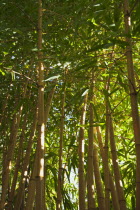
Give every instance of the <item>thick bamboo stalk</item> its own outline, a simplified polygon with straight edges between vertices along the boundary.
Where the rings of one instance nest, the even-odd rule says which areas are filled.
[[[108,145],[109,139],[109,108],[107,99],[105,100],[106,112],[106,124],[105,137],[104,154],[104,159],[103,157],[104,165],[104,173],[105,189],[105,204],[106,210],[109,210],[110,208],[110,194],[109,177],[109,156],[108,158],[109,152],[109,143]],[[105,88],[108,93],[110,86],[110,77],[108,77],[106,82],[105,83]],[[98,127],[97,130],[99,129]],[[112,55],[111,56],[112,58]],[[98,133],[99,135],[99,132]]]
[[[15,191],[17,181],[19,168],[20,168],[21,158],[23,147],[24,136],[26,127],[27,119],[27,115],[25,115],[23,122],[22,128],[22,132],[20,136],[18,148],[18,152],[16,160],[15,168],[12,184],[11,189],[9,194],[8,203],[7,209],[11,210],[13,205],[13,202]]]
[[[110,191],[109,178],[109,174],[108,159],[108,129],[107,116],[106,118],[106,130],[105,141],[105,145],[104,147],[102,141],[101,136],[101,132],[100,127],[96,127],[98,140],[101,153],[103,163],[104,175],[105,191],[105,209],[108,210],[110,209]]]
[[[105,210],[105,200],[103,187],[101,177],[99,166],[98,150],[97,147],[96,143],[94,143],[93,152],[93,161],[94,171],[95,179],[97,194],[98,205],[99,209]]]
[[[136,210],[139,210],[140,208],[140,201],[139,197],[140,193],[140,125],[138,107],[138,98],[135,81],[134,71],[133,58],[132,50],[131,31],[131,21],[129,4],[128,0],[124,0],[124,19],[125,25],[126,41],[128,44],[126,47],[127,68],[128,75],[128,79],[130,95],[131,106],[133,123],[134,136],[135,140],[136,154]]]
[[[36,164],[34,161],[34,167],[31,178],[29,183],[28,192],[26,207],[26,210],[28,210],[32,209],[35,195],[35,182],[36,168]],[[56,86],[54,86],[50,92],[48,96],[47,101],[45,107],[45,126],[47,123],[48,119],[51,106],[52,101]],[[28,152],[27,151],[28,156],[30,154],[31,144],[29,143],[27,150]],[[26,161],[25,161],[27,164],[27,159],[26,159],[27,157],[25,156]],[[26,166],[25,169],[24,171],[26,171]],[[36,115],[36,119],[37,121],[37,117]],[[35,161],[37,161],[36,158]],[[38,115],[38,112],[37,113]],[[35,124],[35,121],[34,122]],[[44,198],[43,199],[44,201]]]
[[[5,162],[5,166],[4,168],[2,180],[3,180],[2,191],[1,199],[0,204],[0,209],[3,209],[5,204],[5,202],[8,186],[9,179],[9,175],[11,168],[11,162],[13,158],[14,151],[17,137],[18,131],[19,126],[22,113],[23,107],[24,106],[21,106],[18,113],[14,115],[13,119],[11,132],[8,146],[7,154]],[[25,98],[25,95],[27,86],[26,84],[24,91],[25,89],[24,96]]]
[[[50,111],[51,107],[51,105],[54,94],[56,87],[56,82],[53,88],[52,88],[48,95],[47,100],[45,104],[44,117],[44,123],[46,127],[47,123]],[[46,129],[45,130],[46,132]]]
[[[57,189],[57,195],[56,206],[56,210],[61,210],[62,208],[61,209],[62,198],[62,194],[63,180],[63,176],[62,178],[63,172],[62,164],[63,158],[62,160],[63,156],[63,140],[64,124],[64,119],[65,115],[64,111],[65,112],[64,108],[65,102],[66,89],[65,88],[65,82],[64,85],[62,96],[61,112],[61,117],[60,130],[60,134],[59,149],[59,162],[58,177],[57,186],[58,184]]]
[[[36,208],[39,209],[44,209],[43,201],[44,183],[44,133],[45,135],[44,128],[45,130],[44,125],[44,67],[43,63],[42,44],[42,0],[38,0],[38,70],[39,74],[38,81],[38,133],[37,150],[38,157],[37,155],[37,159],[36,182]]]
[[[112,120],[111,115],[109,121],[110,121],[109,125],[110,123],[109,129],[110,127],[110,142],[111,150],[112,158],[113,168],[115,180],[117,192],[119,200],[120,210],[126,210],[126,203],[124,195],[123,187],[122,182],[122,180],[119,167],[118,162],[116,147],[114,136],[114,133]]]
[[[89,107],[89,129],[88,146],[88,152],[87,169],[87,192],[88,206],[88,210],[92,210],[96,209],[95,203],[94,192],[94,184],[93,167],[93,149],[94,133],[93,121],[94,117],[93,104],[92,105],[93,101],[93,87],[94,89],[93,84],[93,77],[92,75],[91,88],[90,104]]]
[[[109,177],[109,181],[111,192],[112,201],[113,207],[114,210],[120,210],[119,201],[116,189],[114,182],[114,178],[112,176],[110,171]]]
[[[38,112],[37,107],[35,111],[35,116],[33,122],[30,135],[27,148],[26,151],[25,157],[24,158],[22,170],[21,177],[19,185],[19,187],[16,200],[14,209],[16,210],[20,209],[20,208],[22,201],[25,187],[25,183],[27,178],[28,172],[27,174],[28,168],[28,167],[30,159],[31,151],[34,137],[36,129],[37,119]]]
[[[22,111],[23,106],[22,108],[21,106],[18,116],[15,114],[14,116],[12,128],[8,147],[7,155],[5,163],[5,166],[3,174],[3,179],[2,177],[3,181],[2,192],[1,198],[0,209],[3,209],[4,207],[4,205],[6,197],[8,186],[9,179],[9,175],[11,167],[11,162],[13,158],[14,150],[17,136],[18,130],[19,125]]]
[[[2,124],[3,118],[5,118],[5,111],[7,104],[7,103],[9,96],[9,91],[6,95],[4,102],[2,106],[2,108],[0,116],[0,127]]]
[[[106,164],[105,160],[106,162],[105,156],[105,152],[102,140],[101,131],[100,127],[96,127],[97,133],[98,142],[100,149],[101,156],[103,164],[104,172],[105,175],[106,171],[105,173],[106,167],[109,172],[109,185],[107,185],[109,188],[105,190],[109,191],[108,194],[111,190],[111,194],[113,205],[113,209],[116,210],[120,210],[118,198],[115,186],[113,180],[109,167],[109,163],[107,162]],[[110,203],[110,200],[109,201]]]
[[[44,111],[44,119],[45,131],[45,135],[47,131],[47,124],[48,120],[51,107],[53,97],[55,92],[56,86],[56,81],[58,80],[56,80],[54,85],[50,92],[49,92],[45,106]],[[46,171],[44,171],[44,175],[43,186],[43,201],[44,209],[48,208],[46,207],[46,203],[45,194],[46,196],[45,189],[46,174]],[[44,150],[45,152],[45,147]]]
[[[34,200],[35,198],[36,184],[36,180],[35,175],[36,177],[37,163],[37,158],[38,154],[36,149],[36,152],[35,157],[34,164],[31,177],[29,181],[28,192],[28,194],[26,204],[25,210],[29,210],[33,209]]]
[[[87,93],[84,97],[84,103],[82,109],[80,124],[80,127],[78,140],[79,146],[78,145],[79,153],[79,170],[78,172],[79,176],[79,209],[81,210],[85,210],[85,185],[84,168],[84,129],[86,113],[87,99]]]
[[[47,99],[44,110],[44,119],[45,131],[44,131],[46,135],[47,129],[47,124],[50,111],[51,107],[52,100],[55,92],[56,86],[56,81],[58,80],[56,80],[54,85],[52,89],[49,93]],[[46,171],[44,171],[44,175],[43,186],[43,200],[42,198],[43,202],[42,200],[44,207],[42,208],[46,209],[46,200],[45,195],[46,197],[45,189],[46,173]],[[44,147],[44,151],[45,153],[45,149]],[[45,169],[45,166],[44,167]]]

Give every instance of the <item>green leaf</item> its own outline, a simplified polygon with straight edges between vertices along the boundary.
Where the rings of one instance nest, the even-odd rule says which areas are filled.
[[[88,93],[89,89],[87,89],[83,92],[82,96],[84,96]]]
[[[53,76],[43,81],[50,81],[56,79],[57,79],[61,76],[59,75],[55,76]]]
[[[36,48],[32,49],[33,52],[37,52],[38,50],[39,49]]]
[[[122,88],[126,91],[124,92],[128,92],[128,84],[124,83],[123,82],[121,77],[119,73],[117,76],[117,78],[119,83],[121,87],[124,87]]]
[[[5,76],[5,72],[0,69],[0,73],[4,76]]]
[[[132,209],[135,209],[135,197],[133,195],[131,198],[131,203]]]

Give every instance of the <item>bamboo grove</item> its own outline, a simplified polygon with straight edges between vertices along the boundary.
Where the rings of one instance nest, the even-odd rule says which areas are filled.
[[[26,0],[22,1],[16,0],[1,0],[1,8],[0,57],[0,153],[0,210],[6,209],[11,210],[29,210],[34,209],[39,210],[94,210],[98,209],[103,210],[140,210],[140,119],[139,115],[140,107],[140,42],[140,15],[140,3],[136,0],[125,0],[121,1],[109,0],[79,0],[75,1],[69,0]]]

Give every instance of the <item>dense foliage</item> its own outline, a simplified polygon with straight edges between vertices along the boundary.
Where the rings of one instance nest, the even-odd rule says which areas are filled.
[[[65,111],[63,137],[63,205],[62,209],[78,209],[78,139],[83,102],[85,95],[88,94],[86,121],[84,126],[85,142],[85,161],[84,159],[85,178],[87,171],[88,145],[89,119],[90,115],[89,110],[90,103],[92,72],[94,75],[94,99],[92,102],[94,112],[93,127],[95,128],[100,126],[103,144],[105,144],[106,120],[106,105],[107,103],[113,120],[114,135],[117,151],[119,167],[121,172],[126,203],[128,209],[135,209],[136,156],[132,120],[126,61],[126,49],[127,43],[125,39],[124,20],[123,6],[122,1],[109,0],[105,1],[97,0],[96,1],[82,0],[73,1],[67,0],[64,1],[54,0],[47,1],[43,0],[43,62],[45,66],[44,75],[45,91],[44,98],[46,107],[50,92],[55,88],[48,120],[46,124],[45,137],[45,185],[46,205],[47,209],[55,209],[57,193],[57,184],[59,153],[59,147],[61,120],[62,99],[64,92],[64,84],[66,91],[66,96],[64,105]],[[20,113],[20,120],[15,137],[16,141],[10,169],[9,184],[7,191],[6,203],[8,200],[8,196],[10,192],[16,167],[18,168],[18,175],[14,195],[13,206],[17,195],[23,164],[35,117],[36,108],[38,101],[38,70],[37,65],[38,61],[37,34],[38,30],[37,21],[37,14],[38,2],[31,0],[26,0],[22,1],[14,0],[1,0],[1,17],[0,22],[1,26],[0,39],[0,88],[0,130],[1,134],[0,141],[0,173],[1,177],[0,182],[0,189],[2,189],[2,177],[5,158],[10,144],[11,133],[13,133],[13,126],[16,122],[18,114]],[[140,96],[139,92],[140,84],[140,66],[139,62],[140,50],[140,15],[139,17],[140,6],[139,2],[131,0],[130,2],[132,25],[131,29],[134,69],[139,110],[140,108]],[[28,192],[29,181],[33,170],[37,140],[37,132],[35,132],[29,163],[23,202],[26,203]],[[94,141],[97,146],[100,172],[103,186],[104,186],[104,172],[96,130],[94,136]],[[111,151],[109,142],[109,164],[112,175],[113,173]],[[98,207],[97,196],[95,192],[96,207]],[[112,201],[110,196],[110,210],[112,207]],[[18,111],[22,108],[22,112]]]

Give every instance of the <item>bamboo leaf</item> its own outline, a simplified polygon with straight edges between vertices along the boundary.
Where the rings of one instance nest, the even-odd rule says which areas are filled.
[[[61,76],[59,75],[55,76],[54,76],[47,78],[49,79],[43,80],[45,81],[49,81],[57,79]]]
[[[84,96],[88,93],[89,89],[87,89],[83,92],[82,96]]]

